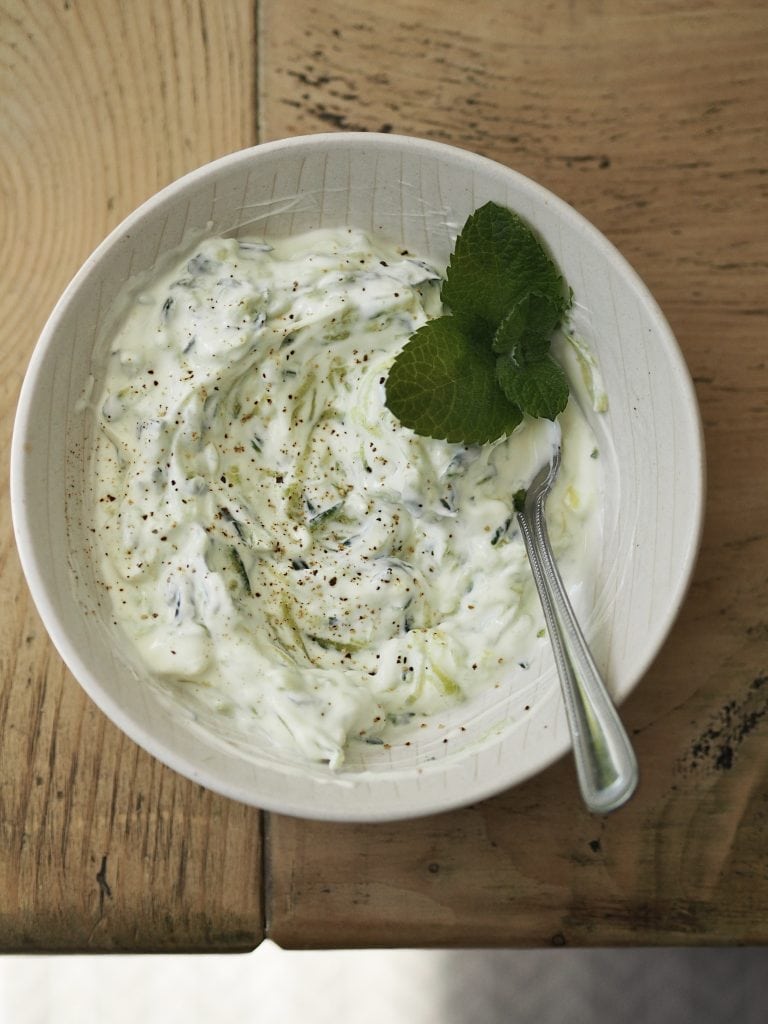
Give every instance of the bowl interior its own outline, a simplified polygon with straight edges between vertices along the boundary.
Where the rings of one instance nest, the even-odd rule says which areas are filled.
[[[231,797],[285,813],[350,820],[386,819],[428,813],[475,800],[534,775],[568,748],[568,735],[552,661],[544,655],[530,668],[528,685],[510,682],[445,717],[443,737],[389,750],[369,746],[338,776],[243,746],[236,738],[212,734],[207,725],[152,683],[113,623],[109,600],[95,576],[89,474],[93,424],[89,398],[100,391],[101,351],[120,314],[115,300],[126,284],[207,235],[232,233],[270,238],[347,223],[381,235],[445,266],[458,228],[472,211],[489,199],[513,208],[535,227],[576,294],[575,326],[596,357],[609,398],[608,411],[598,416],[584,406],[605,457],[605,519],[602,548],[594,553],[596,586],[581,611],[586,631],[617,701],[628,695],[660,648],[686,590],[700,536],[703,480],[700,425],[688,372],[665,320],[639,279],[603,236],[564,203],[524,177],[483,158],[439,144],[392,136],[334,134],[267,144],[207,165],[161,192],[120,225],[85,264],[54,311],[35,352],[23,388],[14,438],[12,475],[14,522],[25,572],[45,625],[71,670],[100,707],[132,738],[180,772]]]

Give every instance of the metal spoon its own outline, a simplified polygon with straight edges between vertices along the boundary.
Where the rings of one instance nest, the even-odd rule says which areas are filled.
[[[561,685],[572,742],[580,790],[587,808],[595,813],[606,814],[624,804],[634,792],[638,781],[637,763],[631,744],[608,693],[576,618],[554,560],[548,536],[544,513],[546,501],[560,468],[561,450],[558,439],[550,463],[541,469],[532,482],[517,516],[544,615]]]

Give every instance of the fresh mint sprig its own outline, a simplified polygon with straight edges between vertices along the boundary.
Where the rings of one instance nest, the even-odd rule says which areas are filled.
[[[436,318],[418,329],[395,359],[386,382],[386,405],[402,424],[422,435],[469,445],[487,443],[512,432],[525,415],[554,419],[568,402],[568,382],[563,370],[550,356],[551,338],[570,305],[570,294],[558,270],[532,231],[517,214],[490,201],[469,217],[457,239],[440,295],[451,314]]]

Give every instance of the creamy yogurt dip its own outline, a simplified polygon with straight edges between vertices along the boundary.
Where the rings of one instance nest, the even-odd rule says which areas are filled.
[[[319,231],[270,245],[231,238],[211,238],[135,297],[109,349],[102,394],[96,403],[99,427],[94,473],[98,501],[95,518],[102,581],[109,591],[115,621],[126,633],[151,671],[199,706],[230,718],[241,735],[337,768],[350,741],[396,742],[398,727],[472,697],[525,666],[535,647],[547,642],[513,508],[514,494],[526,486],[552,446],[552,424],[526,419],[510,438],[472,449],[417,436],[397,423],[384,404],[386,374],[413,330],[441,312],[438,272],[423,261],[347,228]],[[600,515],[600,483],[593,436],[574,400],[561,417],[564,436],[563,469],[548,507],[550,534],[567,579],[588,580]]]

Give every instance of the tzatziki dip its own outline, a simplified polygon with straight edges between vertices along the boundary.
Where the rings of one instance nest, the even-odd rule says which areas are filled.
[[[404,723],[428,723],[443,711],[519,673],[522,682],[530,656],[547,641],[514,511],[514,494],[526,486],[552,447],[552,424],[526,418],[511,437],[469,448],[418,436],[398,423],[385,406],[385,381],[393,360],[415,329],[441,313],[439,272],[419,258],[344,227],[268,243],[232,238],[209,238],[133,296],[109,348],[96,407],[98,431],[94,468],[98,570],[109,593],[113,616],[151,672],[188,704],[228,718],[234,730],[254,744],[339,768],[351,743],[396,744]],[[594,438],[574,398],[562,415],[563,467],[548,509],[549,533],[567,580],[589,579],[600,518],[600,478]]]

